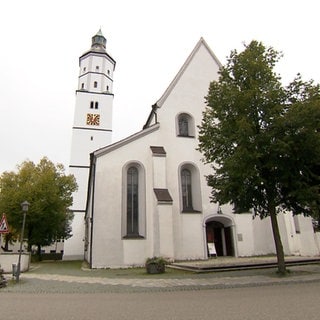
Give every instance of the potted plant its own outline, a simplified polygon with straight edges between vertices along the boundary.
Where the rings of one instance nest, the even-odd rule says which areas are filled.
[[[165,266],[167,263],[167,261],[162,257],[155,257],[157,256],[150,258],[147,259],[145,264],[147,273],[152,274],[164,273],[165,271]]]

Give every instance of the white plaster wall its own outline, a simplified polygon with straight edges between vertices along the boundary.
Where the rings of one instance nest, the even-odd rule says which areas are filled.
[[[235,237],[237,242],[238,256],[250,256],[254,254],[254,237],[253,226],[252,215],[249,213],[243,213],[241,214],[233,214],[233,217],[236,227],[235,229],[236,233]]]
[[[153,221],[154,204],[153,182],[152,174],[146,174],[152,172],[152,153],[150,147],[153,143],[157,132],[134,141],[128,146],[114,150],[111,154],[107,154],[97,159],[96,184],[96,188],[94,214],[93,267],[108,266],[124,266],[127,264],[143,264],[147,257],[153,256]],[[141,239],[122,239],[121,230],[121,224],[123,211],[122,204],[122,196],[125,186],[122,185],[122,177],[123,167],[129,162],[137,162],[143,164],[146,175],[146,225],[147,231],[145,240]],[[135,244],[139,247],[138,254],[131,254],[130,251],[137,252],[131,248]]]
[[[197,127],[201,122],[204,105],[204,98],[208,91],[209,85],[212,80],[217,79],[217,75],[218,67],[205,47],[201,47],[188,66],[164,103],[158,111],[158,120],[161,124],[160,129],[159,136],[161,136],[160,145],[164,146],[167,153],[167,185],[174,200],[173,205],[173,214],[175,251],[177,259],[196,258],[205,258],[203,219],[203,214],[210,214],[218,206],[209,202],[210,189],[206,185],[205,173],[209,172],[209,166],[203,171],[204,167],[201,161],[202,156],[196,149],[198,146],[197,134],[198,130]],[[179,184],[179,174],[178,169],[180,165],[187,162],[191,163],[199,169],[200,185],[201,185],[200,196],[202,200],[201,214],[185,214],[181,213]],[[184,112],[193,116],[195,124],[196,134],[194,138],[176,137],[176,118],[178,114]]]
[[[320,253],[320,232],[316,232],[314,233],[314,237],[316,245],[316,247],[319,255]]]
[[[2,253],[1,251],[0,258],[0,268],[4,270],[5,273],[12,273],[13,268],[12,267],[13,264],[18,265],[19,255],[18,253],[6,253],[8,252]],[[24,272],[29,270],[30,263],[31,257],[30,253],[22,253],[21,256],[21,269],[20,267],[21,272]]]
[[[260,217],[255,217],[252,222],[253,223],[254,245],[254,254],[257,255],[263,255],[274,254],[275,252],[275,248],[272,231],[270,218],[268,217],[269,218],[260,219]]]
[[[280,213],[278,216],[278,221],[281,237],[281,239],[285,255],[294,255],[309,256],[318,255],[319,253],[317,242],[314,235],[311,220],[311,218],[299,216],[300,233],[295,233],[293,218],[291,213]],[[254,228],[255,255],[275,254],[276,253],[270,218],[269,217],[262,220],[258,217],[253,220]]]
[[[166,188],[167,184],[166,182],[167,178],[166,171],[166,157],[153,156],[153,181],[154,188]]]
[[[102,128],[105,129],[112,129],[112,111],[113,95],[107,94],[97,94],[85,92],[78,91],[76,95],[76,99],[74,119],[73,126],[76,127],[84,127],[96,129]],[[99,113],[101,116],[100,126],[88,126],[86,123],[86,113]],[[99,102],[98,109],[90,109],[90,101],[95,101]]]
[[[205,247],[203,234],[204,230],[202,226],[202,221],[203,219],[202,214],[190,213],[192,214],[180,214],[181,236],[180,250],[176,252],[176,257],[178,260],[193,259],[204,259],[204,247]]]
[[[122,182],[121,176],[122,170],[122,162],[115,159],[112,161],[108,161],[108,157],[98,158],[96,167],[97,169],[95,176],[95,191],[96,189],[93,216],[93,241],[92,246],[93,258],[92,265],[96,268],[115,265],[116,266],[123,265],[123,245],[121,239],[121,225],[122,209],[121,204]]]
[[[84,231],[85,227],[84,222],[84,213],[82,212],[76,212],[73,219],[72,224],[72,237],[64,241],[64,251],[63,260],[83,260],[84,256]]]
[[[78,190],[73,195],[73,202],[72,207],[71,205],[72,210],[84,210],[86,205],[87,188],[88,184],[88,180],[89,168],[78,168],[70,167],[69,170],[69,174],[73,174],[75,176],[76,182],[78,186]]]
[[[173,214],[172,209],[172,205],[158,205],[159,230],[159,256],[162,256],[170,259],[174,259],[174,252],[173,231],[173,221],[172,216]]]
[[[181,214],[179,204],[177,163],[172,161],[166,166],[171,169],[167,175],[167,180],[173,171],[174,173],[173,184],[167,184],[171,195],[173,190],[177,191],[173,206],[164,209],[165,215],[157,217],[162,221],[162,219],[179,221],[178,225],[173,226],[174,230],[170,230],[172,223],[167,226],[162,225],[159,232],[159,222],[155,218],[155,198],[153,190],[154,186],[152,171],[152,153],[150,149],[150,145],[160,145],[166,148],[165,144],[153,143],[160,140],[157,131],[138,140],[134,141],[129,145],[115,150],[110,154],[99,157],[97,161],[95,205],[94,214],[94,233],[93,252],[94,260],[93,267],[110,266],[122,266],[129,263],[134,264],[144,263],[145,259],[161,252],[172,254],[169,252],[177,252],[176,258],[180,259],[193,258],[204,258],[203,217],[201,213],[191,214]],[[122,202],[121,195],[123,191],[122,180],[119,176],[128,159],[143,163],[146,173],[146,223],[147,227],[146,240],[127,240],[121,238],[121,230]],[[174,241],[179,241],[171,248],[168,239],[160,243],[158,234],[165,233],[169,235],[174,232]],[[132,247],[134,243],[139,247],[139,253],[132,256],[126,248]],[[168,208],[172,207],[174,217],[171,218],[167,211],[172,211]],[[162,184],[164,180],[159,178]]]
[[[114,67],[113,62],[109,60],[106,56],[96,55],[90,55],[85,57],[80,60],[80,68],[79,75],[78,88],[80,91],[82,87],[82,83],[84,83],[84,90],[95,92],[105,92],[107,83],[109,86],[109,91],[112,92],[113,88],[113,75]],[[98,87],[94,89],[94,81],[98,81]],[[96,70],[96,66],[99,66],[99,70]],[[107,73],[109,69],[109,74]]]
[[[297,218],[299,219],[300,231],[300,255],[305,256],[312,256],[319,255],[319,251],[318,244],[315,238],[314,232],[313,231],[312,218],[310,217],[304,217],[303,215],[299,215]]]
[[[137,239],[133,240],[123,240],[123,254],[124,256],[123,265],[130,266],[141,266],[145,264],[146,258],[145,253],[147,249],[147,240]]]
[[[164,105],[158,110],[158,117],[160,124],[161,122],[162,139],[169,142],[174,137],[176,137],[176,117],[178,113],[182,113],[184,112],[190,114],[194,117],[196,129],[198,133],[197,125],[201,123],[203,110],[205,106],[205,100],[204,98],[208,92],[210,82],[214,80],[218,79],[218,67],[205,47],[201,46],[199,50],[192,60],[174,88],[173,89],[165,101]],[[175,156],[179,156],[179,142],[175,144],[170,143],[167,147],[174,151]],[[178,141],[183,141],[181,144],[185,144],[185,138],[180,137]],[[189,148],[189,155],[192,156],[192,155]]]

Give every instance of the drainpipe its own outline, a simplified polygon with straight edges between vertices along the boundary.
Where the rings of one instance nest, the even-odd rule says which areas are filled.
[[[236,231],[236,227],[235,224],[233,224],[231,225],[232,235],[234,246],[234,255],[237,259],[238,255],[238,243]]]
[[[90,259],[89,257],[90,262],[89,263],[91,269],[92,267],[92,258],[93,238],[93,234],[94,208],[95,188],[95,184],[96,164],[96,158],[94,155],[94,153],[91,153],[91,162],[90,171],[91,169],[90,182],[92,179],[92,183],[89,184],[89,189],[91,184],[92,185],[91,194],[91,216],[89,220],[90,226]]]
[[[203,235],[204,247],[203,245],[204,251],[204,258],[206,259],[210,258],[208,256],[207,238],[206,231],[206,222],[204,222],[202,226],[203,228]]]

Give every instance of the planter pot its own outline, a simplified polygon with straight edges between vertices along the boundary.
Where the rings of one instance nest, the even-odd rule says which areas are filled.
[[[164,264],[154,263],[156,262],[151,262],[146,264],[146,270],[148,274],[155,274],[164,273],[165,271],[165,266]]]

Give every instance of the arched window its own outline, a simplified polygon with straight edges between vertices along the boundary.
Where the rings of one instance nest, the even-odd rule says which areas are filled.
[[[129,167],[127,174],[127,231],[127,235],[132,236],[136,235],[137,237],[139,234],[139,173],[137,167]]]
[[[144,239],[146,235],[146,200],[145,177],[145,170],[143,164],[136,162],[130,162],[123,166],[122,177],[122,209],[121,234],[123,239]]]
[[[176,132],[177,136],[184,137],[194,137],[195,135],[195,126],[193,117],[189,114],[185,113],[180,113],[176,118]]]
[[[190,170],[186,169],[183,169],[181,172],[181,180],[182,200],[182,207],[183,211],[193,211],[192,198],[192,178]]]
[[[94,81],[94,88],[97,88],[98,84],[97,81]]]
[[[182,136],[189,136],[189,126],[188,119],[187,115],[183,114],[181,116],[180,114],[178,121],[179,131],[179,135]]]
[[[179,168],[179,173],[180,195],[180,207],[182,213],[201,213],[202,209],[201,184],[199,171],[197,167],[192,163],[183,163]]]
[[[98,109],[98,102],[96,100],[95,105],[95,109]]]

